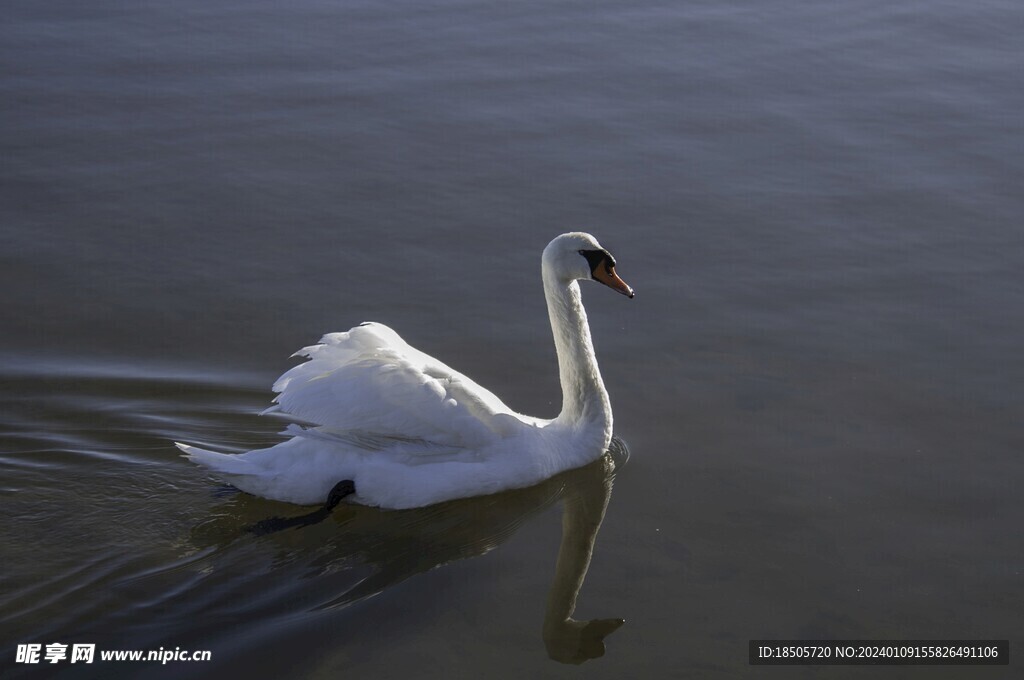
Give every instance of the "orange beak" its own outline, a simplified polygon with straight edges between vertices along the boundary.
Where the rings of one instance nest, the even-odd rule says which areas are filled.
[[[614,266],[606,262],[603,267],[598,266],[592,274],[594,279],[604,284],[622,294],[632,299],[634,296],[634,290],[620,278],[615,271]]]

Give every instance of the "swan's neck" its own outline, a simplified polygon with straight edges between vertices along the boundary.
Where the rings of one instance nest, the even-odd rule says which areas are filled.
[[[606,446],[612,432],[612,416],[609,399],[598,368],[587,318],[582,302],[578,283],[574,281],[566,283],[544,270],[543,278],[548,309],[558,359],[560,380],[563,396],[562,409],[556,421],[575,429],[584,428],[595,432],[600,431]]]

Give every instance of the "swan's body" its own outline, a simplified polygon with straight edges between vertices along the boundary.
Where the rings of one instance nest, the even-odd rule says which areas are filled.
[[[614,273],[614,261],[591,235],[575,233],[560,235],[547,246],[542,257],[542,277],[558,357],[563,399],[562,412],[551,421],[515,413],[491,392],[441,362],[409,346],[393,330],[379,323],[366,323],[343,333],[332,333],[296,354],[310,359],[288,371],[274,383],[276,410],[298,421],[286,431],[294,437],[272,447],[239,454],[224,454],[178,443],[191,460],[207,466],[241,490],[268,498],[300,504],[321,504],[339,480],[353,480],[355,491],[349,501],[389,508],[408,508],[532,485],[556,474],[597,459],[606,449],[612,436],[612,415],[609,399],[599,372],[577,280],[594,278],[631,297],[633,291]]]

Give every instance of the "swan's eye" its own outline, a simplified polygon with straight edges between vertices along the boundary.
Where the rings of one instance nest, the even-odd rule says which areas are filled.
[[[602,250],[590,250],[582,249],[578,251],[587,261],[592,274],[597,271],[602,264],[614,266],[614,262],[606,251]]]

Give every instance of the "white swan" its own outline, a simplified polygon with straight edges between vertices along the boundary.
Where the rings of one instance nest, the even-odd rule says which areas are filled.
[[[631,298],[634,291],[616,275],[614,258],[591,235],[578,232],[559,235],[542,252],[542,277],[558,360],[563,399],[561,413],[551,421],[515,413],[488,390],[438,360],[410,347],[391,329],[379,323],[364,323],[346,332],[325,335],[319,343],[295,353],[310,359],[286,372],[274,384],[276,406],[270,408],[297,421],[285,431],[293,437],[277,445],[240,454],[225,454],[177,443],[191,461],[207,466],[239,489],[258,496],[300,504],[317,504],[336,496],[343,479],[348,501],[394,509],[418,507],[452,499],[530,486],[560,472],[594,461],[608,448],[612,433],[612,411],[598,367],[577,280],[594,279]]]

